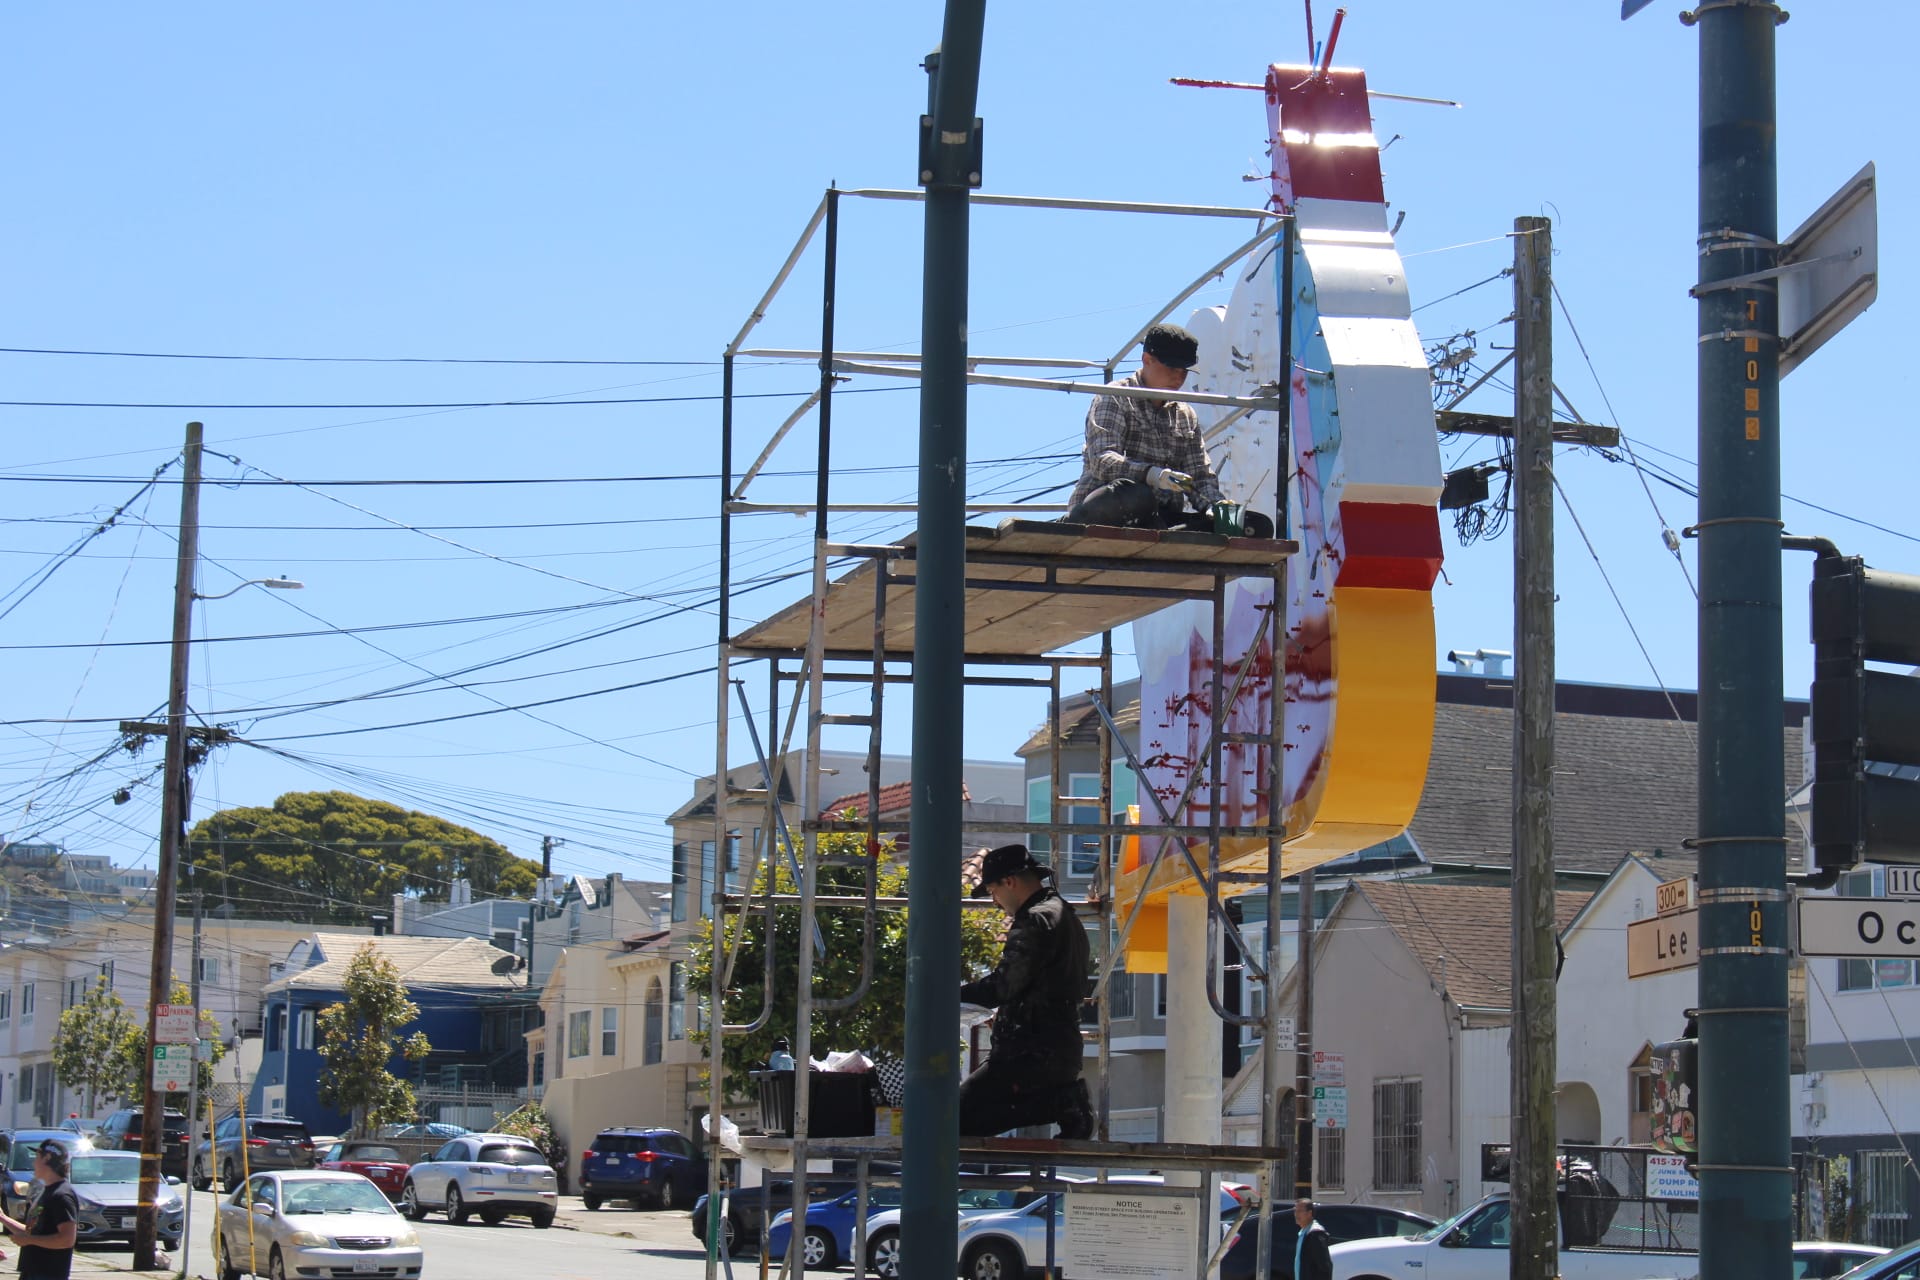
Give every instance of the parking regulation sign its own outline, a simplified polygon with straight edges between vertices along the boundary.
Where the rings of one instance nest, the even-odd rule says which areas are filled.
[[[156,1042],[162,1044],[187,1044],[196,1039],[197,1009],[191,1005],[168,1005],[156,1006]]]
[[[170,1093],[187,1092],[193,1064],[192,1045],[162,1044],[153,1045],[152,1079],[154,1090]]]

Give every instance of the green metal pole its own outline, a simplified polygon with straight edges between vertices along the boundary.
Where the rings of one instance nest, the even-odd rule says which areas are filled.
[[[925,189],[922,362],[913,695],[905,1105],[903,1111],[902,1275],[950,1275],[957,1255],[959,982],[964,665],[964,614],[969,190],[978,180],[975,117],[985,0],[948,0],[940,52],[929,58],[931,117],[921,151],[920,178]]]
[[[1702,945],[1698,970],[1702,1280],[1787,1280],[1792,1269],[1788,1032],[1788,970],[1783,733],[1777,291],[1773,282],[1714,288],[1715,282],[1767,270],[1777,264],[1777,187],[1774,73],[1777,6],[1761,0],[1700,5],[1700,96],[1698,430],[1699,459],[1699,874]]]

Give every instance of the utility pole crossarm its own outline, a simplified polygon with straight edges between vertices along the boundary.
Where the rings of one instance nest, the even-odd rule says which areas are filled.
[[[1489,437],[1513,438],[1514,434],[1514,420],[1511,416],[1444,410],[1436,414],[1438,428],[1442,433]],[[1617,427],[1581,422],[1554,422],[1552,426],[1552,439],[1557,444],[1570,444],[1601,448],[1617,448],[1620,444],[1620,432]]]

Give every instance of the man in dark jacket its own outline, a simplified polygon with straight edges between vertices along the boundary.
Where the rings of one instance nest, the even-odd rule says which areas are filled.
[[[1294,1280],[1332,1280],[1332,1265],[1330,1257],[1328,1232],[1314,1218],[1314,1203],[1309,1199],[1296,1200],[1294,1211],[1298,1232],[1295,1245]]]
[[[1092,1134],[1093,1120],[1086,1086],[1080,1078],[1083,1055],[1078,1009],[1085,997],[1089,964],[1089,942],[1072,906],[1044,882],[1053,872],[1034,859],[1024,845],[1006,845],[986,853],[973,896],[988,896],[1011,917],[1000,963],[990,975],[961,987],[961,1001],[997,1009],[988,1063],[965,1077],[959,1092],[959,1133],[981,1138],[1028,1125],[1058,1123],[1061,1138],[1086,1138]]]

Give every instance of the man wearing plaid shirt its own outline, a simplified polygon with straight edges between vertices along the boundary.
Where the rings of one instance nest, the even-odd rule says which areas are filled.
[[[1070,523],[1160,528],[1212,529],[1211,506],[1223,497],[1195,411],[1186,403],[1117,395],[1096,396],[1087,415],[1083,474],[1073,492],[1065,520]],[[1184,327],[1158,323],[1145,334],[1141,370],[1113,385],[1180,390],[1197,358],[1197,341]],[[1195,512],[1185,510],[1190,498]]]

